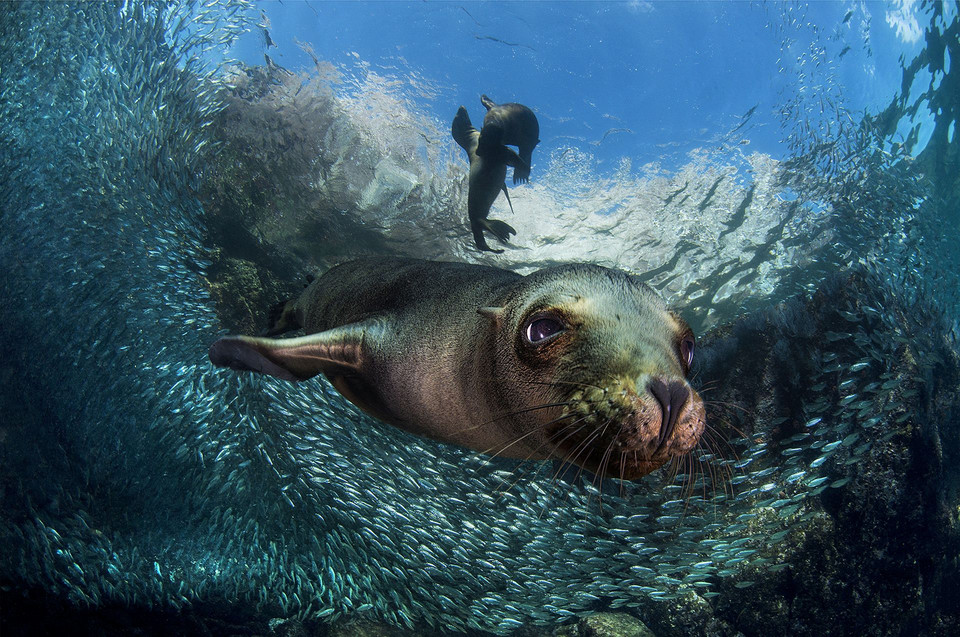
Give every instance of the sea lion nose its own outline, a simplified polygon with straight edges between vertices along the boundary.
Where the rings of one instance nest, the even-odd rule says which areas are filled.
[[[660,404],[663,416],[658,439],[658,451],[663,447],[674,431],[680,412],[691,393],[685,383],[675,380],[666,382],[658,378],[653,378],[648,385],[648,389]]]

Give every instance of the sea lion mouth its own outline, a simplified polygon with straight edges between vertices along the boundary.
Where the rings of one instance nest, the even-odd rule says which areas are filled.
[[[548,436],[555,448],[554,455],[566,462],[579,465],[602,476],[632,480],[651,473],[673,458],[684,455],[697,446],[705,424],[705,409],[699,396],[684,380],[655,378],[647,382],[645,391],[637,393],[629,382],[612,382],[605,386],[593,386],[575,391],[570,397],[565,416],[551,427]]]

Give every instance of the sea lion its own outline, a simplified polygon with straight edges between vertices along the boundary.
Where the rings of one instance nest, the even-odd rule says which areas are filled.
[[[694,338],[690,329],[650,288],[624,272],[593,265],[573,264],[550,267],[525,276],[506,270],[470,264],[434,262],[400,258],[369,258],[338,265],[314,281],[298,299],[289,302],[282,313],[289,326],[302,326],[308,335],[289,339],[231,336],[216,341],[209,350],[210,361],[219,366],[268,374],[291,381],[301,381],[323,373],[349,401],[375,417],[410,432],[490,454],[521,459],[558,459],[607,477],[635,480],[696,447],[706,424],[703,401],[686,380],[693,358]]]
[[[496,236],[500,241],[507,242],[510,236],[517,233],[514,228],[502,221],[487,219],[490,209],[502,189],[513,212],[505,182],[507,165],[518,166],[523,162],[516,153],[496,140],[496,131],[492,132],[485,140],[486,147],[482,157],[478,152],[480,145],[480,132],[473,127],[465,107],[460,106],[451,126],[452,137],[467,153],[470,167],[468,186],[468,214],[476,245],[481,250],[500,253],[504,251],[490,248],[486,242],[482,231],[487,230]]]
[[[536,116],[530,108],[518,103],[495,104],[485,93],[481,98],[481,102],[487,109],[481,133],[481,140],[488,133],[499,139],[502,144],[517,146],[523,163],[514,168],[513,184],[528,182],[532,162],[532,153],[539,141],[539,124]]]

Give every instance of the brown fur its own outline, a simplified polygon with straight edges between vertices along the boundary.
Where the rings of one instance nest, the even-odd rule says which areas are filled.
[[[348,399],[378,418],[414,433],[488,453],[517,458],[557,458],[612,477],[633,479],[694,448],[703,430],[705,417],[702,401],[686,382],[678,343],[690,330],[666,308],[654,291],[620,271],[589,265],[566,265],[545,269],[526,276],[491,267],[390,258],[360,260],[338,266],[316,280],[293,305],[293,315],[309,336],[294,339],[227,337],[211,346],[211,359],[216,365],[259,371],[296,381],[323,372]],[[525,340],[525,328],[533,318],[544,314],[561,319],[566,328],[546,344],[534,345]],[[664,402],[649,390],[656,382],[675,389]],[[669,402],[673,395],[675,419],[667,429],[663,405]]]

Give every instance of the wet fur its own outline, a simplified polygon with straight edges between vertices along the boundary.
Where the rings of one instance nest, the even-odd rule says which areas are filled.
[[[371,258],[338,265],[316,281],[283,313],[290,327],[301,327],[310,335],[322,335],[359,325],[364,329],[350,333],[332,360],[298,355],[291,362],[284,348],[298,339],[225,338],[211,346],[211,360],[218,365],[265,372],[295,381],[322,372],[347,398],[376,417],[408,431],[488,453],[523,459],[555,458],[615,477],[634,478],[649,472],[679,453],[675,444],[652,458],[662,416],[647,389],[648,376],[686,382],[674,342],[686,326],[666,309],[656,293],[623,272],[595,266],[574,264],[545,269],[526,276],[487,266],[396,258]],[[565,316],[571,327],[546,346],[533,348],[520,339],[524,323],[546,307]],[[686,436],[682,446],[697,443],[704,419],[702,402],[693,392],[676,436]],[[636,440],[641,456],[628,457],[622,441]]]

